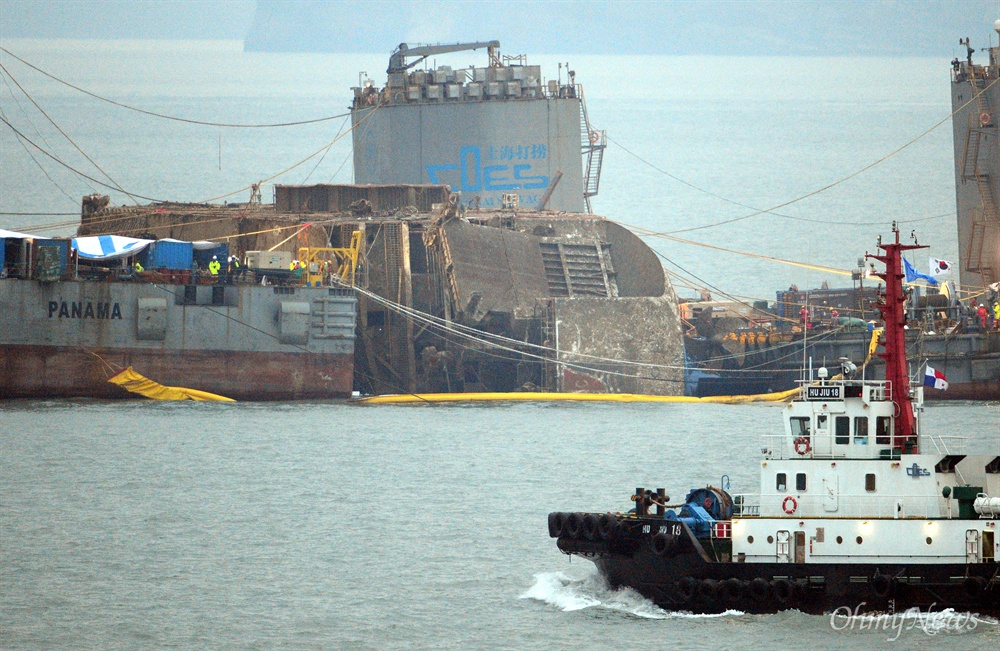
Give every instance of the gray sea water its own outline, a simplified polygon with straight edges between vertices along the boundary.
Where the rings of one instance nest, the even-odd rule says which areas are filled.
[[[160,404],[148,402],[19,401],[0,403],[0,648],[741,648],[915,648],[996,649],[1000,628],[991,621],[957,630],[942,615],[905,622],[899,631],[798,614],[698,616],[664,612],[631,591],[608,591],[587,562],[569,562],[546,535],[549,510],[622,510],[634,486],[664,486],[674,497],[729,474],[735,492],[755,491],[759,437],[780,427],[780,409],[761,405],[512,404],[393,407],[322,403],[248,404]],[[626,223],[662,231],[712,224],[751,212],[679,183],[631,154],[696,187],[758,209],[780,204],[845,178],[913,140],[912,144],[866,172],[779,212],[683,235],[720,246],[847,269],[896,218],[932,246],[930,255],[955,260],[954,199],[947,61],[920,59],[729,59],[714,57],[573,57],[594,123],[613,138],[595,211]],[[381,82],[387,55],[244,54],[235,43],[95,43],[4,41],[3,47],[82,88],[146,110],[209,121],[284,122],[344,113],[360,70]],[[333,141],[344,119],[295,128],[234,130],[170,122],[116,108],[49,81],[0,52],[0,62],[76,143],[126,189],[154,198],[197,201],[222,195],[285,169]],[[17,229],[67,221],[45,233],[70,235],[81,195],[100,189],[18,142],[5,126],[0,132],[0,228]],[[654,239],[649,242],[690,273],[739,295],[766,299],[792,282],[806,288],[838,277]],[[933,404],[926,413],[927,431],[970,436],[985,451],[1000,448],[1000,405],[993,403]],[[0,107],[6,120],[66,163],[101,179],[5,76],[0,85]],[[348,138],[275,181],[287,183],[350,181]],[[551,75],[562,58],[530,58]]]

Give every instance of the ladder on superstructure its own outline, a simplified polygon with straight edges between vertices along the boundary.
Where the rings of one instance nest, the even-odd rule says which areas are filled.
[[[585,158],[584,175],[584,196],[587,212],[592,213],[590,198],[598,194],[603,157],[607,144],[605,132],[592,129],[588,117],[582,85],[578,85],[578,92],[580,103],[581,149]]]
[[[963,181],[975,181],[982,203],[982,211],[974,211],[968,243],[966,259],[966,270],[978,273],[982,276],[984,287],[996,281],[993,267],[989,264],[984,264],[983,253],[988,227],[1000,227],[1000,217],[989,181],[989,169],[983,166],[980,160],[985,138],[996,135],[996,123],[985,92],[988,76],[984,73],[977,79],[975,65],[968,65],[966,69],[978,111],[969,115],[962,173]]]

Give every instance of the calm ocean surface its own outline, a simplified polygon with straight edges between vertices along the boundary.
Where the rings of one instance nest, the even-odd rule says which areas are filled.
[[[829,619],[792,612],[769,616],[696,617],[665,613],[632,592],[608,592],[586,562],[569,563],[547,536],[546,515],[551,510],[623,510],[635,485],[664,486],[675,498],[728,472],[735,492],[755,492],[759,437],[780,427],[780,411],[772,406],[620,405],[357,406],[338,403],[237,404],[159,404],[148,402],[0,402],[0,648],[674,648],[884,648],[896,631],[832,630]],[[628,154],[625,149],[686,182],[750,207],[773,207],[842,179],[928,132],[887,161],[821,194],[762,216],[683,235],[724,247],[849,269],[893,219],[908,221],[937,258],[957,259],[947,60],[572,57],[571,62],[585,88],[592,122],[612,137],[595,211],[625,223],[663,231],[708,225],[752,212],[687,187]],[[75,85],[148,110],[209,121],[281,122],[344,114],[360,70],[383,82],[385,55],[244,54],[234,43],[57,43],[8,40],[2,46]],[[128,112],[58,86],[0,52],[0,61],[68,135],[124,187],[154,198],[197,202],[234,191],[285,169],[333,141],[345,118],[299,128],[231,130],[176,123]],[[78,213],[80,196],[96,189],[35,151],[36,164],[5,126],[0,132],[0,212]],[[650,239],[665,256],[706,281],[747,297],[773,299],[775,289],[843,283],[842,277]],[[1000,404],[934,404],[926,413],[925,431],[971,436],[974,451],[1000,448]],[[0,86],[2,114],[30,138],[72,166],[99,176],[6,79]],[[932,620],[922,628],[906,626],[893,644],[901,648],[997,649],[1000,627],[991,623],[956,634]],[[350,182],[349,137],[272,183]],[[16,229],[75,219],[71,216],[2,214],[0,228]],[[530,58],[552,77],[560,58]],[[68,236],[69,225],[44,234]]]

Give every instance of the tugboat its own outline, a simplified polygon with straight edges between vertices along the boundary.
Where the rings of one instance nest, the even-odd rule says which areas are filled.
[[[631,587],[664,609],[712,614],[735,608],[749,613],[770,613],[792,608],[815,615],[847,606],[854,612],[894,612],[914,608],[952,609],[1000,616],[1000,571],[997,526],[1000,521],[1000,455],[973,456],[948,452],[943,440],[928,439],[926,450],[918,428],[924,387],[911,385],[905,351],[901,253],[923,246],[901,243],[894,223],[895,242],[877,244],[882,254],[865,255],[884,264],[885,291],[878,304],[886,325],[881,345],[886,370],[884,381],[852,379],[853,364],[845,360],[837,377],[820,368],[817,381],[806,381],[784,411],[784,433],[770,438],[762,451],[760,489],[757,496],[730,494],[725,485],[691,489],[682,505],[670,505],[664,489],[637,488],[631,498],[636,507],[627,513],[550,513],[548,519],[549,532],[562,552],[591,560],[613,588]]]

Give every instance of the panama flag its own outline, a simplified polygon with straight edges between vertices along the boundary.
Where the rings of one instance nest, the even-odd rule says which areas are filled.
[[[948,386],[948,383],[943,373],[934,369],[928,365],[925,372],[924,385],[930,388],[942,390],[947,390]]]
[[[932,257],[929,259],[930,275],[937,276],[951,273],[954,265],[950,262]]]

